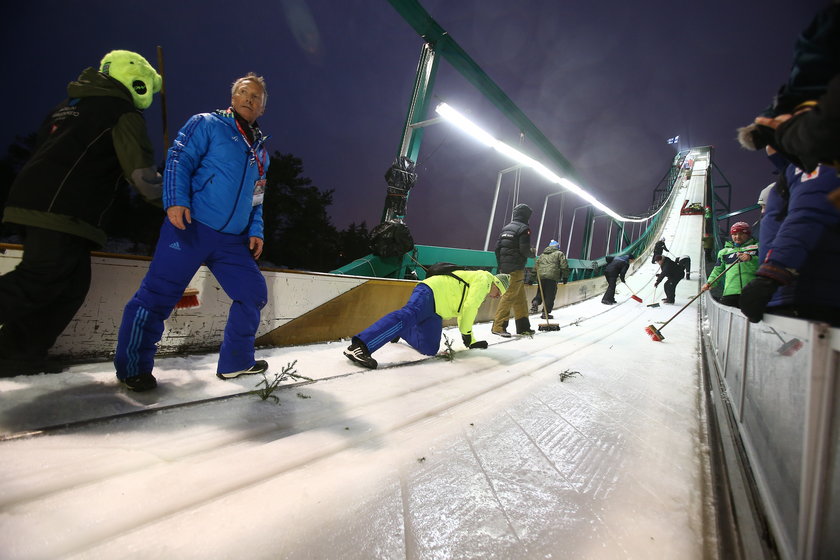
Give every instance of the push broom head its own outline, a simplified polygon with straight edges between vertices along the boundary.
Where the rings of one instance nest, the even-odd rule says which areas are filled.
[[[661,342],[665,338],[661,333],[654,325],[649,325],[645,328],[645,332],[650,336],[653,341]]]
[[[776,351],[780,354],[784,356],[791,356],[804,346],[803,342],[797,338],[795,338],[786,342]]]
[[[559,331],[560,329],[560,325],[549,323],[544,323],[546,324],[541,324],[538,326],[538,330],[541,331]]]
[[[180,299],[175,305],[175,309],[180,309],[198,307],[200,303],[198,299],[199,290],[194,288],[187,288]]]
[[[655,303],[649,304],[648,303],[647,307],[654,308],[660,307],[660,304],[657,302],[653,302]]]
[[[643,303],[643,300],[638,296],[634,294],[630,298],[640,303]]]

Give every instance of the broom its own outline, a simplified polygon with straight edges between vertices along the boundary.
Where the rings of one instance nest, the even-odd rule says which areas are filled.
[[[661,330],[692,303],[703,294],[702,289],[698,294],[693,297],[678,311],[658,329],[653,324],[649,325],[645,328],[645,332],[650,336],[653,341],[661,342],[665,336],[661,334]],[[728,266],[716,277],[710,282],[709,281],[710,286],[717,282],[721,278],[725,275],[727,271],[740,261],[736,259],[735,261]]]
[[[175,309],[180,309],[197,307],[201,304],[198,299],[199,290],[194,288],[187,288],[180,299],[175,305]]]
[[[560,327],[559,324],[552,324],[548,318],[549,312],[546,305],[545,298],[543,292],[541,280],[538,270],[538,268],[535,268],[536,276],[537,274],[538,285],[540,292],[541,300],[542,298],[543,313],[546,323],[538,326],[538,331],[559,331]]]
[[[623,284],[630,290],[632,294],[631,299],[632,299],[640,303],[643,303],[643,300],[638,296],[636,294],[626,283],[627,282],[622,281]]]
[[[656,293],[657,287],[658,286],[654,285],[653,299],[654,303],[646,305],[650,308],[655,308],[660,307],[660,303],[656,301]]]

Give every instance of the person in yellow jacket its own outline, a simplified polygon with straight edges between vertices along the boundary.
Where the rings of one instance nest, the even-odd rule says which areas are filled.
[[[472,332],[473,326],[478,310],[486,298],[498,298],[507,290],[511,278],[506,274],[494,275],[486,271],[456,270],[450,273],[435,275],[424,280],[416,286],[407,303],[401,308],[386,315],[357,335],[352,337],[351,345],[343,352],[349,359],[373,370],[378,364],[371,354],[390,341],[395,341],[401,338],[420,353],[431,356],[437,353],[440,347],[443,319],[457,318],[458,326],[464,345],[471,349],[487,349],[487,341],[476,341]]]

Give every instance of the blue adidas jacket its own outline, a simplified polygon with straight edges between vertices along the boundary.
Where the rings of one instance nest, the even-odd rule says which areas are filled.
[[[264,180],[268,165],[268,154],[264,144],[265,138],[258,132],[253,146],[249,146],[237,127],[233,111],[229,110],[194,115],[181,129],[168,153],[164,176],[163,195],[164,207],[181,206],[189,207],[192,218],[222,233],[239,234],[247,233],[249,237],[263,237],[262,199],[255,196],[255,186],[258,180]]]

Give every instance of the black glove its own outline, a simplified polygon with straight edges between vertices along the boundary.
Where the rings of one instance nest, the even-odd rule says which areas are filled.
[[[659,283],[660,285],[661,280],[657,280],[654,284],[654,287],[658,287]]]
[[[487,349],[488,345],[487,341],[476,341],[476,342],[470,345],[469,348],[472,349]]]
[[[762,318],[767,304],[770,300],[780,284],[776,280],[762,276],[757,276],[742,289],[740,296],[740,308],[743,314],[753,323],[759,322]]]
[[[469,348],[471,344],[472,340],[472,334],[463,334],[462,332],[462,340],[465,347]]]

